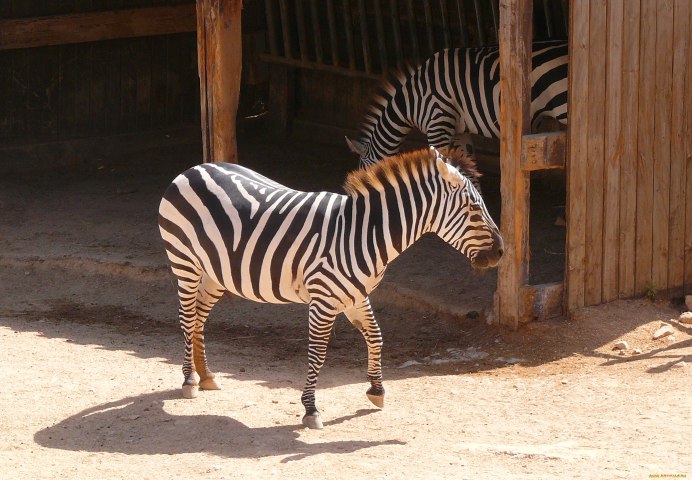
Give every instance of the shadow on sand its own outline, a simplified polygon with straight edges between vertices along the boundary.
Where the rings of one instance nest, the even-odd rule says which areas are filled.
[[[282,463],[299,460],[315,455],[326,453],[336,454],[353,452],[382,445],[401,445],[405,443],[395,439],[383,441],[330,441],[307,443],[300,440],[298,432],[304,428],[301,424],[251,428],[228,416],[214,415],[196,415],[192,416],[172,415],[165,410],[165,402],[179,399],[178,389],[125,398],[86,409],[52,426],[38,431],[34,437],[35,441],[44,447],[63,450],[153,455],[204,452],[231,458],[253,458],[273,456],[284,456]],[[326,427],[374,413],[377,409],[362,409],[351,415],[324,422]],[[132,428],[133,422],[137,422],[137,429]]]

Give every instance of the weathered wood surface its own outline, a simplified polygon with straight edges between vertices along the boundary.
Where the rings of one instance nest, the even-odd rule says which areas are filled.
[[[690,2],[683,0],[643,0],[639,2],[591,0],[571,3],[572,40],[571,44],[568,176],[568,268],[566,274],[567,309],[655,292],[677,295],[692,288],[692,228],[690,203],[692,196],[689,144],[692,133],[689,120],[691,75]]]
[[[638,113],[640,8],[639,2],[629,2],[623,12],[623,39],[621,91],[622,143],[622,154],[620,158],[619,239],[619,298],[633,297],[635,290],[635,250],[636,204],[637,154],[638,122],[636,121]]]
[[[589,1],[570,2],[571,41],[569,53],[571,64],[579,67],[569,68],[569,128],[567,204],[567,228],[566,303],[568,311],[584,306],[584,287],[586,239],[584,226],[586,221],[587,211],[586,203],[588,124],[587,97],[588,99],[589,57],[590,38],[589,33]]]
[[[125,38],[168,34],[195,31],[195,6],[191,4],[174,6],[141,8],[26,18],[0,20],[0,50],[27,48],[78,43]]]
[[[606,95],[603,83],[606,68],[604,57],[606,50],[606,0],[590,0],[589,25],[589,65],[587,115],[587,127],[588,142],[587,146],[586,203],[585,241],[588,247],[585,251],[585,284],[584,295],[586,304],[596,304],[601,303],[603,257],[603,207],[604,187],[603,183],[605,106]]]
[[[522,150],[521,169],[524,171],[531,171],[558,168],[564,168],[566,163],[567,143],[567,137],[566,132],[549,132],[551,133],[533,134],[528,134],[523,136],[522,141]]]
[[[521,297],[523,301],[524,321],[539,321],[562,316],[564,312],[564,286],[563,282],[550,283],[535,285],[527,285],[522,288],[521,293]]]
[[[82,28],[81,21],[115,10],[144,12],[169,11],[185,12],[188,19],[183,33],[13,49],[0,50],[0,143],[5,147],[41,142],[68,141],[80,138],[191,125],[199,123],[198,79],[195,67],[194,6],[184,0],[76,0],[53,2],[7,0],[0,3],[0,36],[8,37],[7,22],[24,23],[38,18],[38,23],[68,20],[61,30],[74,39],[93,39],[87,27]],[[156,25],[148,23],[140,33],[157,33]],[[63,43],[56,31],[49,43]],[[129,37],[131,29],[120,33]],[[47,33],[30,31],[30,35]]]
[[[685,58],[687,63],[686,68],[686,79],[683,111],[685,116],[684,151],[682,155],[686,171],[686,211],[684,227],[685,233],[685,265],[684,278],[685,294],[689,295],[692,294],[692,193],[692,150],[692,61],[690,58],[692,55],[688,54]],[[692,6],[687,2],[681,0],[680,3],[687,6],[688,14],[688,52],[692,52]]]
[[[685,99],[681,101],[672,101],[671,107],[670,182],[670,206],[668,275],[668,284],[673,287],[684,285],[685,256],[685,222],[680,220],[685,219],[686,177],[692,175],[692,171],[687,170],[686,161],[676,161],[676,159],[685,159],[685,140],[691,134],[690,130],[686,130],[686,115],[691,107],[689,99],[685,98],[685,83],[692,83],[692,79],[686,77],[689,58],[692,53],[689,43],[690,15],[691,7],[690,1],[676,0],[674,5],[673,16],[673,43],[675,47],[673,54],[671,99]]]
[[[505,245],[505,256],[499,266],[496,306],[498,323],[515,329],[524,316],[523,307],[520,297],[520,290],[528,281],[529,249],[529,199],[530,173],[521,169],[522,151],[522,137],[530,132],[530,85],[532,22],[532,0],[502,0],[500,4],[500,84],[502,100],[500,119],[501,131],[500,137],[502,208],[501,229]]]
[[[625,139],[622,134],[623,125],[622,116],[622,94],[620,86],[623,73],[622,69],[623,29],[623,0],[612,0],[607,4],[606,63],[605,76],[606,80],[604,157],[603,232],[603,260],[601,301],[606,302],[618,299],[619,291],[619,221],[620,167]]]
[[[205,162],[226,162],[237,163],[238,159],[236,133],[236,119],[241,81],[242,59],[241,22],[242,0],[197,0],[198,60],[202,118],[203,153]]]
[[[652,233],[652,265],[651,282],[656,289],[668,290],[669,242],[671,164],[671,104],[673,60],[673,0],[657,0],[656,5],[656,50],[654,117],[654,166]]]
[[[649,288],[655,287],[651,282],[653,243],[653,207],[654,123],[656,60],[656,29],[651,20],[656,18],[656,0],[641,0],[641,18],[648,21],[640,21],[639,68],[638,152],[637,179],[636,185],[637,195],[636,208],[637,212],[636,219],[637,225],[635,239],[635,295],[645,291]]]

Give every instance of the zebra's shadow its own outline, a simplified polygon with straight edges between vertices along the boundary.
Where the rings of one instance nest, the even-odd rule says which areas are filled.
[[[252,458],[288,455],[280,461],[284,463],[324,453],[351,453],[362,449],[391,444],[400,445],[405,443],[398,440],[374,441],[345,441],[306,443],[300,440],[299,432],[303,427],[298,424],[269,427],[251,428],[229,416],[203,414],[189,416],[169,414],[164,407],[164,402],[180,398],[177,389],[130,397],[96,406],[82,411],[54,425],[38,431],[34,436],[36,443],[48,448],[77,451],[154,455],[204,452],[231,458]],[[373,409],[362,409],[352,415],[325,422],[325,428],[378,411]]]

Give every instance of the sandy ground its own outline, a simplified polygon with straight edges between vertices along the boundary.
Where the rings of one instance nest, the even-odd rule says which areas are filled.
[[[395,263],[372,300],[384,334],[385,409],[377,410],[365,398],[366,349],[361,336],[343,319],[338,320],[316,394],[326,429],[314,432],[301,427],[300,391],[306,374],[306,307],[261,305],[235,299],[222,301],[212,314],[206,340],[211,363],[224,388],[187,401],[180,396],[182,339],[177,327],[175,290],[156,231],[155,212],[162,190],[178,171],[195,162],[198,144],[181,141],[163,148],[122,150],[43,177],[30,173],[0,179],[0,284],[4,293],[0,309],[0,338],[5,386],[0,392],[0,472],[7,479],[304,478],[308,477],[357,478],[585,478],[590,479],[692,477],[689,452],[692,429],[692,329],[675,321],[683,306],[645,300],[622,301],[579,311],[573,318],[530,324],[513,333],[485,325],[481,312],[492,294],[495,274],[471,275],[466,262],[438,241],[428,239]],[[338,188],[343,172],[329,166],[342,155],[340,149],[326,146],[317,154],[297,145],[276,146],[259,141],[242,144],[241,154],[262,171],[301,189],[316,181],[295,173],[297,158],[308,162],[326,188]],[[544,245],[543,274],[562,261],[553,245]],[[663,322],[672,325],[675,334],[655,341],[651,335]],[[623,355],[611,348],[620,339],[629,343]],[[560,238],[560,232],[547,231],[543,238]]]

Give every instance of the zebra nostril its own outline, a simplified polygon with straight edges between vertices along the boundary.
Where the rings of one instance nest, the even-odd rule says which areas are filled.
[[[497,251],[499,257],[502,257],[504,252],[503,248],[499,248]]]

